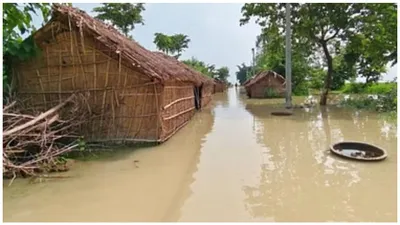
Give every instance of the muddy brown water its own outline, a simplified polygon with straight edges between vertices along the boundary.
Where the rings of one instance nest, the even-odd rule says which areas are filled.
[[[249,100],[236,89],[231,87],[227,93],[217,94],[212,104],[194,117],[191,122],[167,142],[159,146],[118,153],[113,158],[86,162],[78,162],[72,170],[66,173],[73,178],[31,184],[26,180],[16,180],[10,188],[5,181],[3,187],[4,205],[3,209],[4,221],[182,221],[328,221],[397,221],[397,178],[396,174],[397,160],[397,125],[386,121],[374,113],[358,112],[335,107],[307,109],[295,109],[292,116],[272,116],[271,112],[276,111],[283,100]],[[327,151],[329,144],[342,140],[364,141],[387,149],[388,157],[385,161],[374,163],[356,162],[337,157]],[[139,159],[138,168],[133,163]],[[294,98],[298,103],[302,98]]]

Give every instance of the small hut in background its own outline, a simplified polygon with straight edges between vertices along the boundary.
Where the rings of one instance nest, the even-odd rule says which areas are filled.
[[[257,74],[257,75],[245,82],[245,89],[247,94],[249,98],[266,98],[283,97],[285,93],[285,78],[281,75],[280,75],[273,71],[264,71]]]
[[[214,78],[214,83],[215,81],[214,88],[214,93],[220,92],[224,92],[227,88],[227,84],[219,79],[218,78]]]
[[[151,52],[123,35],[113,27],[91,17],[81,10],[64,5],[54,4],[51,20],[43,27],[33,34],[33,38],[42,53],[29,61],[15,64],[13,69],[16,80],[17,94],[37,110],[48,109],[66,99],[72,94],[80,97],[86,104],[91,116],[82,127],[82,133],[87,141],[105,141],[164,142],[186,124],[194,114],[196,110],[204,106],[210,101],[213,88],[213,80],[206,77],[174,60],[169,59],[165,56]]]

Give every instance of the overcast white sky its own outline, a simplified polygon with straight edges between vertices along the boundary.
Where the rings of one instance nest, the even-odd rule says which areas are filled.
[[[193,56],[210,64],[214,64],[218,67],[227,66],[230,70],[230,76],[229,80],[232,82],[236,81],[235,72],[238,70],[236,66],[244,62],[248,65],[251,61],[251,49],[255,43],[255,38],[260,32],[260,27],[254,23],[250,23],[244,26],[239,26],[239,20],[241,17],[241,8],[243,4],[230,3],[210,4],[212,3],[194,4],[150,3],[145,5],[146,10],[142,14],[145,26],[138,25],[132,33],[133,37],[137,41],[144,47],[152,51],[156,50],[155,44],[153,43],[154,33],[159,32],[169,34],[182,33],[188,35],[191,40],[189,47],[182,55],[181,59],[187,59]],[[74,3],[73,5],[93,15],[92,9],[101,4],[87,3]],[[391,80],[396,77],[397,65],[388,71],[388,74],[384,76],[384,80]],[[42,21],[38,18],[34,18],[36,27],[40,27]]]

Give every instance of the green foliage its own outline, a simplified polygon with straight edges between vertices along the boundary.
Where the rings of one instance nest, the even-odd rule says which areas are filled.
[[[135,24],[140,24],[144,25],[144,20],[141,14],[145,9],[143,3],[132,4],[130,3],[102,3],[102,6],[93,8],[93,12],[99,13],[94,17],[103,21],[108,20],[119,29],[120,29],[125,36],[132,38],[133,37],[128,36],[128,33],[135,28]]]
[[[352,82],[354,83],[347,83],[342,87],[341,91],[342,93],[351,94],[387,94],[391,93],[394,88],[395,90],[396,85],[398,85],[394,82],[382,83],[364,84],[366,83],[358,83]]]
[[[155,33],[154,43],[156,44],[157,48],[167,54],[173,54],[178,53],[174,56],[178,58],[180,57],[183,50],[188,48],[188,43],[189,45],[190,40],[187,35],[182,34],[178,34],[172,35],[171,36],[160,33]]]
[[[357,16],[358,23],[356,29],[350,32],[351,37],[347,46],[348,58],[349,63],[355,64],[360,68],[359,75],[367,78],[367,82],[371,81],[372,82],[378,80],[381,73],[385,72],[385,67],[388,62],[392,62],[392,66],[397,63],[397,5],[394,3],[370,3],[366,4],[356,4],[360,13]]]
[[[227,79],[229,76],[229,68],[227,67],[222,67],[218,69],[217,69],[215,74],[214,77],[215,78],[217,78],[222,81],[227,82],[228,82]]]
[[[215,73],[216,75],[215,65],[208,65],[204,62],[192,57],[191,59],[187,60],[183,60],[181,61],[195,70],[211,78],[214,78]]]
[[[355,70],[359,74],[368,77],[374,77],[373,81],[376,80],[377,75],[382,73],[382,66],[391,60],[395,61],[397,49],[396,22],[397,15],[394,4],[334,3],[307,3],[305,4],[291,4],[292,9],[291,20],[293,32],[292,41],[294,50],[297,43],[304,54],[303,56],[308,57],[318,55],[319,51],[322,51],[325,59],[325,63],[328,69],[324,78],[323,93],[320,104],[326,104],[328,91],[333,88],[338,88],[343,81],[353,76]],[[241,25],[248,23],[251,18],[255,17],[257,22],[262,28],[263,32],[269,35],[276,33],[283,34],[285,27],[285,3],[268,3],[264,4],[258,3],[250,3],[244,5],[242,9],[243,17],[240,21]],[[344,49],[341,45],[347,42],[350,43]],[[335,63],[335,56],[343,54],[339,56]],[[293,58],[293,62],[297,61]],[[372,80],[367,78],[367,81]],[[376,49],[382,47],[382,49]]]
[[[362,93],[377,94],[377,97],[375,98],[371,96],[361,95],[357,97],[350,98],[341,102],[342,105],[359,109],[365,109],[374,110],[380,112],[397,112],[397,83],[393,82],[393,83],[380,84],[376,84],[369,86],[354,84],[348,85],[353,88],[357,87],[356,91],[358,91],[358,93]],[[361,88],[364,91],[360,91]]]
[[[208,77],[213,78],[217,78],[222,81],[227,82],[227,78],[229,77],[229,71],[228,67],[222,67],[218,69],[216,69],[215,65],[209,64],[208,64],[193,57],[191,59],[187,60],[183,60],[181,61],[195,70],[203,74]]]
[[[277,98],[281,97],[279,95],[275,90],[276,89],[270,88],[265,88],[264,93],[264,97],[269,98]]]
[[[50,4],[46,3],[38,4],[40,3],[25,3],[21,4],[13,3],[3,3],[3,96],[3,100],[7,98],[12,90],[11,89],[11,66],[14,60],[20,60],[22,61],[30,58],[38,53],[38,50],[31,36],[24,41],[21,35],[26,33],[29,34],[36,29],[32,23],[32,13],[37,15],[39,11],[43,17],[44,21],[47,21],[50,14]]]
[[[250,66],[246,66],[243,62],[242,64],[237,66],[238,70],[236,73],[236,77],[239,82],[241,85],[249,78],[248,75],[252,71],[252,67]]]
[[[262,71],[271,70],[276,72],[281,75],[286,76],[285,69],[285,59],[284,36],[280,34],[278,29],[276,26],[271,28],[272,29],[261,34],[258,38],[262,38],[264,44],[260,45],[258,39],[257,43],[260,50],[257,55],[255,65],[256,69],[256,73]],[[292,59],[292,83],[293,93],[297,95],[302,95],[307,94],[308,91],[306,78],[310,69],[309,66],[310,64],[307,58],[307,52],[303,49],[301,44],[297,43],[293,44]]]
[[[325,75],[325,71],[321,68],[314,67],[310,69],[309,74],[309,88],[319,90],[323,88],[323,83]]]

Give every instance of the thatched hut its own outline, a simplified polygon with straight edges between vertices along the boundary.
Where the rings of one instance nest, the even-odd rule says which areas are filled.
[[[220,92],[224,92],[227,88],[227,84],[219,79],[218,78],[214,78],[214,83],[215,81],[214,88],[214,93]]]
[[[280,97],[284,96],[285,92],[285,78],[273,71],[264,71],[257,74],[257,75],[245,82],[245,86],[246,92],[249,98],[263,98]]]
[[[205,105],[211,99],[212,79],[205,77],[191,69],[160,55],[147,50],[134,41],[122,35],[113,27],[91,17],[81,10],[64,5],[56,4],[53,7],[52,18],[46,25],[33,34],[33,39],[41,50],[41,54],[31,60],[21,63],[16,63],[13,69],[16,80],[16,86],[18,95],[23,98],[30,98],[28,102],[37,109],[51,107],[73,94],[80,96],[87,104],[88,109],[92,115],[82,128],[82,133],[88,141],[138,141],[161,142],[165,141],[185,125],[198,109]]]
[[[204,78],[206,79],[203,79],[200,86],[196,86],[194,90],[195,90],[196,102],[196,108],[199,109],[205,107],[212,99],[213,90],[215,83],[212,79],[207,77],[201,73],[193,69],[182,62],[178,60],[174,57],[167,55],[161,52],[152,52],[155,54],[179,66],[184,68],[197,76],[199,76]]]

